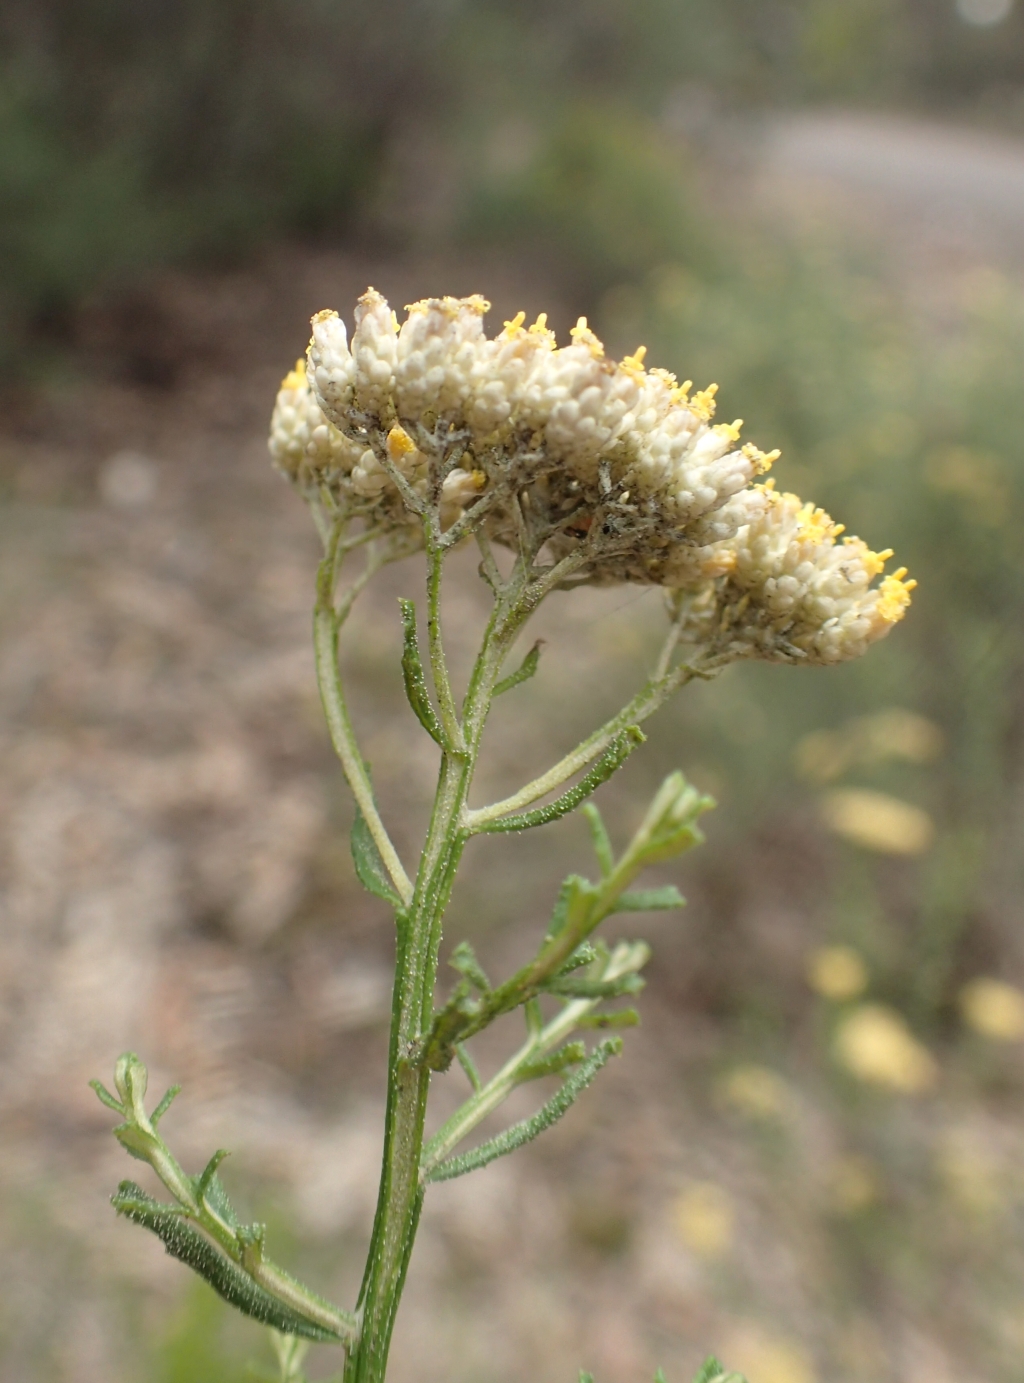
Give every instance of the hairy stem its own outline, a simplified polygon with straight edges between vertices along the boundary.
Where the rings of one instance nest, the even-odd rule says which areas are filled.
[[[414,890],[377,809],[369,777],[357,743],[343,690],[338,662],[338,638],[342,620],[351,604],[350,599],[340,613],[334,607],[334,590],[338,550],[338,537],[329,547],[318,574],[317,601],[314,612],[314,648],[317,679],[330,735],[356,802],[365,820],[386,868],[403,903],[409,903]]]
[[[424,1040],[431,1026],[442,921],[466,838],[461,823],[493,691],[507,652],[532,608],[523,567],[518,565],[509,581],[501,588],[470,681],[459,721],[450,689],[438,625],[431,628],[431,654],[439,702],[454,719],[449,744],[444,747],[434,805],[414,890],[398,919],[398,937],[389,1060],[389,1079],[382,1175],[371,1245],[359,1301],[361,1337],[349,1358],[345,1383],[382,1383],[392,1330],[422,1205],[424,1185],[420,1167],[430,1071],[423,1058]],[[440,597],[440,554],[430,576],[431,618],[438,612]]]

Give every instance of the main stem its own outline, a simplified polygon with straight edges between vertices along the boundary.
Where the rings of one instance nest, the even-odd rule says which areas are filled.
[[[370,1249],[358,1305],[361,1335],[349,1355],[344,1383],[383,1383],[393,1326],[422,1206],[421,1157],[430,1072],[422,1058],[422,1045],[431,1023],[442,921],[466,839],[461,823],[495,683],[505,657],[530,610],[526,578],[518,567],[499,594],[465,696],[460,735],[444,749],[433,811],[411,901],[397,915],[397,949],[389,1059],[389,1077],[382,1175]],[[437,681],[437,658],[443,668],[438,611],[441,553],[429,552],[431,567],[428,583],[431,651]],[[439,691],[442,702],[448,696],[446,671]]]

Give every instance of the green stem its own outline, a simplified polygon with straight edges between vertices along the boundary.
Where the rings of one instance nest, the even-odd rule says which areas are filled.
[[[346,1367],[346,1383],[382,1383],[395,1318],[421,1209],[424,1185],[420,1167],[430,1071],[423,1059],[423,1043],[431,1024],[442,921],[466,838],[461,823],[493,691],[506,655],[533,606],[520,565],[499,594],[466,693],[461,724],[454,709],[437,622],[440,594],[440,554],[430,554],[430,607],[431,656],[441,709],[453,718],[450,743],[461,747],[443,750],[435,802],[415,886],[408,906],[399,917],[389,1062],[389,1079],[382,1175],[372,1239],[359,1302],[361,1334]]]
[[[331,738],[356,801],[399,896],[406,905],[412,899],[413,887],[379,814],[366,768],[359,749],[343,692],[338,661],[338,638],[342,620],[351,602],[344,604],[342,614],[335,610],[333,594],[338,547],[336,542],[331,545],[320,567],[318,578],[318,596],[314,614],[314,648],[317,679]]]

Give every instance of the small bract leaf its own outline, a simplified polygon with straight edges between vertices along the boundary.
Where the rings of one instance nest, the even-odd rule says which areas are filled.
[[[352,855],[357,875],[364,888],[396,909],[401,906],[401,901],[392,884],[379,851],[363,815],[357,806],[350,837]]]

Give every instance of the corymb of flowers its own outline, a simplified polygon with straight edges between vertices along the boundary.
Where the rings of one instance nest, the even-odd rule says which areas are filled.
[[[423,515],[432,509],[440,531],[454,542],[471,533],[559,569],[559,586],[636,581],[667,590],[684,641],[696,644],[718,663],[742,657],[829,665],[857,657],[904,616],[914,584],[903,567],[884,575],[891,551],[874,552],[817,508],[764,478],[778,454],[740,443],[741,421],[714,424],[716,385],[696,392],[665,369],[644,367],[644,348],[616,363],[582,317],[561,348],[542,315],[529,327],[521,312],[491,339],[483,328],[489,304],[483,297],[425,299],[410,306],[402,324],[381,294],[370,288],[357,303],[352,340],[336,311],[315,315],[307,355],[284,380],[277,397],[269,445],[275,463],[308,498],[364,522],[367,529],[406,552],[422,541]]]

